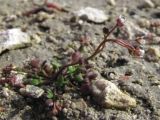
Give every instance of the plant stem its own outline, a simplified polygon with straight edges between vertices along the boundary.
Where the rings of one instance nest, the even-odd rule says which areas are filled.
[[[111,39],[107,39],[110,34],[118,27],[117,23],[108,33],[108,35],[107,33],[104,37],[104,39],[99,45],[96,49],[93,54],[90,55],[92,56],[87,57],[85,60],[87,61],[91,59],[97,55],[100,51],[102,51],[105,46],[105,43],[109,41],[111,41],[115,42],[117,40]],[[78,60],[77,62],[73,63],[67,64],[61,67],[57,73],[55,73],[55,77],[54,75],[53,79],[57,79],[61,73],[62,73],[64,69],[70,66],[72,66],[80,63],[79,62]]]
[[[110,34],[118,27],[117,23],[109,32],[108,34],[104,36],[104,39],[99,45],[94,52],[95,53],[90,54],[92,55],[90,56],[86,59],[87,61],[91,59],[97,55],[100,51],[102,51],[105,45],[105,43],[109,40],[107,39]]]
[[[54,77],[53,75],[53,79],[55,79],[56,80],[63,71],[64,69],[70,66],[72,66],[80,63],[78,62],[80,61],[78,61],[74,63],[70,63],[65,65],[61,67],[60,68],[57,73],[56,72]]]

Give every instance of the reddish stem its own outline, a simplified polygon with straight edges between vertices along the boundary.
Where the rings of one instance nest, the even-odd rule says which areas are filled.
[[[118,27],[117,23],[109,32],[108,34],[104,36],[104,39],[99,45],[96,49],[94,53],[91,53],[93,54],[86,59],[87,61],[91,59],[97,55],[100,51],[102,51],[105,45],[105,43],[109,40],[107,39],[110,34]]]

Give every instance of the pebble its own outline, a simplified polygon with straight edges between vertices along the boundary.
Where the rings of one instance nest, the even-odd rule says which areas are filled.
[[[34,4],[39,5],[43,5],[44,3],[44,1],[38,0],[32,0]],[[24,0],[28,2],[30,0]]]
[[[159,86],[160,85],[160,81],[156,80],[155,80],[151,82],[151,85],[154,86]]]
[[[138,25],[141,27],[149,28],[151,24],[150,21],[144,18],[140,18],[139,20],[138,18]]]
[[[28,34],[24,32],[22,32],[20,28],[14,28],[10,29],[3,31],[0,32],[0,53],[1,53],[6,50],[10,50],[23,47],[27,46],[31,44],[31,40]]]
[[[78,11],[75,12],[75,15],[84,20],[91,21],[97,23],[101,23],[105,22],[108,18],[108,17],[104,12],[104,11],[94,8],[90,7],[85,7],[87,8],[83,8]]]
[[[15,93],[7,88],[5,87],[3,87],[2,92],[3,95],[7,98],[14,95]]]
[[[51,19],[55,17],[54,14],[50,15],[45,12],[39,12],[36,17],[36,20],[40,22],[41,22],[47,19]]]
[[[53,116],[52,119],[53,120],[58,120],[57,117]]]
[[[109,0],[108,3],[113,6],[117,5],[116,4],[115,0]]]
[[[71,100],[71,95],[67,94],[63,94],[63,98],[69,100]]]
[[[11,22],[16,20],[17,18],[17,16],[13,14],[14,15],[7,16],[5,19],[6,22]]]
[[[114,108],[125,109],[131,107],[136,107],[136,100],[128,95],[128,94],[123,93],[115,84],[109,81],[104,79],[99,79],[101,80],[97,80],[93,82],[92,83],[91,88],[92,94],[96,102],[106,108]]]
[[[117,78],[117,74],[113,71],[104,71],[104,73],[102,73],[102,76],[109,80],[115,80]]]
[[[158,62],[160,59],[160,48],[155,46],[153,47],[148,48],[148,50],[147,50],[145,55],[145,59],[150,62]]]
[[[37,44],[41,42],[41,39],[39,35],[35,34],[34,34],[30,36],[31,38],[32,44]]]
[[[80,112],[81,111],[75,110],[74,109],[73,114],[75,117],[75,118],[79,118]]]
[[[144,0],[144,7],[148,7],[153,8],[155,7],[155,4],[150,0]]]
[[[62,110],[65,115],[68,111],[68,109],[67,108],[63,108],[63,110]]]
[[[82,99],[79,99],[75,101],[74,104],[72,102],[71,106],[74,107],[74,110],[75,108],[79,110],[83,110],[87,108],[87,106],[86,102]],[[73,108],[72,107],[72,109],[73,109]]]
[[[26,87],[20,89],[20,92],[21,94],[30,96],[34,98],[38,98],[42,96],[44,92],[44,90],[40,88],[33,85],[26,85]]]

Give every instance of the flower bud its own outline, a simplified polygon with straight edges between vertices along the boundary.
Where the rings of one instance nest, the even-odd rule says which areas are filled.
[[[120,27],[124,26],[125,20],[126,20],[124,16],[120,15],[117,19],[117,23],[118,27]]]

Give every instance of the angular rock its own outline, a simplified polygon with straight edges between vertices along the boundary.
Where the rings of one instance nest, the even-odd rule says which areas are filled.
[[[116,4],[115,0],[109,0],[108,3],[113,6],[117,5]]]
[[[83,8],[76,12],[75,11],[75,15],[84,20],[92,21],[93,22],[97,23],[101,23],[105,22],[108,18],[107,14],[106,16],[104,12],[104,11],[96,9],[97,8],[87,7],[85,8]]]
[[[26,85],[26,87],[20,89],[20,93],[24,95],[30,96],[34,98],[38,98],[42,96],[44,92],[44,90],[40,88],[33,85]]]
[[[155,46],[154,47],[150,47],[146,52],[145,59],[150,62],[158,62],[160,59],[160,48]]]
[[[136,107],[136,100],[128,95],[122,92],[116,85],[109,81],[108,80],[100,79],[101,80],[97,80],[93,82],[91,86],[91,90],[96,102],[106,108],[113,108],[124,109],[130,107]]]
[[[32,44],[32,39],[31,41],[30,36],[26,33],[20,30],[22,29],[18,28],[12,28],[14,29],[9,29],[5,31],[1,31],[0,34],[0,55],[3,51],[7,50],[11,50],[14,49],[28,46]]]
[[[144,6],[147,7],[154,8],[155,6],[155,4],[150,0],[144,0]]]

